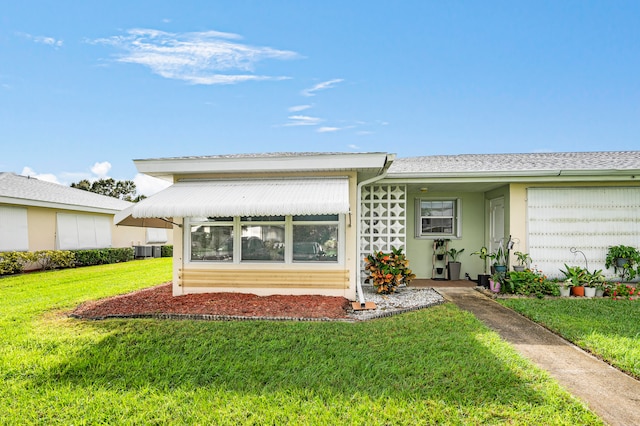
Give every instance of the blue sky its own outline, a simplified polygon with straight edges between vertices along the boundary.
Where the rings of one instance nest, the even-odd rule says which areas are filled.
[[[0,20],[0,171],[28,174],[65,184],[88,178],[134,179],[142,193],[153,193],[156,185],[138,176],[132,159],[180,156],[291,151],[354,152],[377,151],[393,152],[402,157],[432,154],[640,150],[640,1],[336,1],[332,0],[268,1],[20,1],[3,3]]]

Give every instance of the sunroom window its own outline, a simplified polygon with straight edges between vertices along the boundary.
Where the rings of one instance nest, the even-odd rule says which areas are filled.
[[[340,217],[337,215],[273,216],[222,218],[188,218],[190,229],[188,247],[190,251],[188,257],[193,261],[243,263],[268,263],[339,262],[340,247]]]

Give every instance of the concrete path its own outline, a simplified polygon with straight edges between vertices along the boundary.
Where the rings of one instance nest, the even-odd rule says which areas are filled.
[[[454,303],[463,310],[469,311],[513,346],[523,355],[548,372],[568,391],[585,402],[589,408],[609,424],[625,426],[640,425],[640,382],[621,372],[517,313],[504,307],[475,289],[467,287],[434,287],[445,299]]]

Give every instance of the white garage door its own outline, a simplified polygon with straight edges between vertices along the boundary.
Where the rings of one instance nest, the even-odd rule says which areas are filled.
[[[609,246],[621,244],[640,248],[640,187],[602,187],[600,188],[530,188],[527,195],[528,233],[529,252],[536,266],[550,277],[559,276],[564,264],[585,267],[585,258],[579,253],[572,253],[571,248],[584,252],[589,270],[602,269],[608,276],[615,277],[614,270],[605,270],[605,257]]]

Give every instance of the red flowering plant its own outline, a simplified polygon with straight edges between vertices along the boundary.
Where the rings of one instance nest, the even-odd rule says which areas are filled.
[[[622,283],[616,283],[610,290],[610,297],[615,300],[622,299],[634,300],[639,295],[640,289],[628,284]]]
[[[416,277],[409,268],[409,262],[403,253],[401,248],[397,249],[392,247],[391,253],[385,253],[381,251],[375,251],[364,258],[365,264],[365,270],[369,273],[368,278],[376,288],[377,293],[388,294],[395,292],[397,287],[402,283],[407,284]]]

